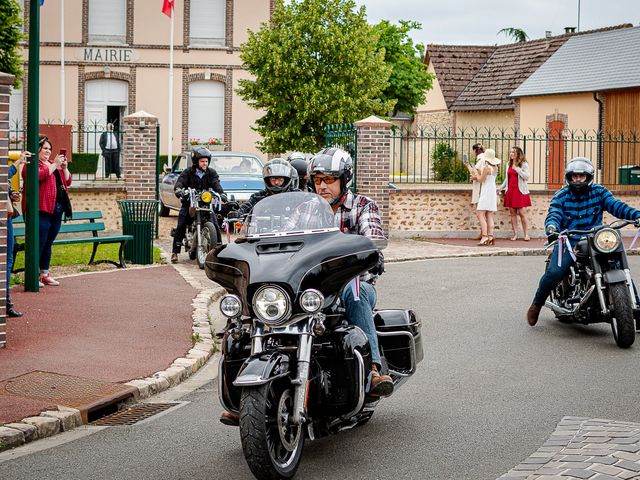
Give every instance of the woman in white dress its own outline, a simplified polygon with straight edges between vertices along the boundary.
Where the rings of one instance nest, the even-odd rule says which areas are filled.
[[[497,211],[497,201],[496,178],[498,171],[498,166],[502,160],[495,158],[495,151],[492,149],[487,149],[483,155],[484,165],[478,179],[481,185],[480,195],[477,206],[478,214],[481,225],[482,237],[478,245],[486,246],[495,245],[494,230],[494,212]]]

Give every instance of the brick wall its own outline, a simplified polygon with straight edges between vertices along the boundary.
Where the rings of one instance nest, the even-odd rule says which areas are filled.
[[[373,116],[355,123],[358,137],[357,148],[356,180],[356,191],[374,200],[380,209],[382,223],[385,234],[389,234],[389,185],[390,131],[393,124]]]
[[[470,203],[471,197],[471,187],[461,189],[407,189],[392,191],[390,195],[389,209],[390,229],[393,234],[401,236],[414,234],[424,236],[446,236],[473,237],[481,228]],[[528,217],[531,231],[535,234],[542,235],[544,224],[550,201],[555,191],[531,191],[532,206],[528,208]],[[495,236],[505,238],[512,235],[509,211],[500,205],[494,217],[495,223]],[[616,197],[636,208],[640,208],[640,195],[614,192]],[[605,213],[604,223],[612,222],[613,217]]]
[[[102,211],[103,217],[102,221],[105,225],[105,229],[114,233],[122,231],[121,213],[118,207],[117,200],[123,200],[127,198],[126,192],[122,188],[113,190],[85,188],[79,189],[72,186],[69,192],[70,199],[74,208],[74,212],[85,211],[98,210]]]
[[[155,200],[156,196],[156,131],[158,120],[154,115],[141,111],[124,117],[123,122],[124,126],[123,157],[123,169],[126,173],[125,180],[125,186],[127,199],[140,200]]]
[[[6,258],[7,240],[7,221],[6,206],[8,189],[7,172],[7,164],[9,129],[9,102],[10,88],[15,78],[11,75],[0,73],[0,349],[6,346],[6,292],[7,270]]]

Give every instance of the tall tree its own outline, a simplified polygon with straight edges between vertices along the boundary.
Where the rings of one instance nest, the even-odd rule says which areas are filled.
[[[0,72],[8,73],[15,76],[14,86],[19,88],[21,78],[23,74],[22,61],[20,53],[20,43],[25,37],[21,29],[23,23],[21,15],[22,9],[17,0],[2,0],[0,3],[0,35]]]
[[[419,22],[401,20],[397,26],[392,24],[388,20],[384,20],[374,26],[374,31],[379,35],[378,48],[384,48],[385,54],[385,62],[393,69],[389,79],[389,84],[382,94],[382,100],[396,100],[393,115],[402,112],[412,115],[418,106],[424,103],[427,91],[432,88],[433,76],[427,72],[427,68],[424,62],[424,45],[420,44],[414,45],[412,40],[407,34],[412,30],[418,30],[422,28]]]
[[[508,27],[509,28],[504,28],[499,31],[498,34],[505,34],[509,38],[511,38],[514,42],[519,43],[526,42],[529,38],[524,30],[518,28]]]
[[[250,32],[247,42],[242,45],[240,54],[245,66],[255,79],[239,79],[238,94],[254,108],[262,110],[266,113],[257,120],[255,128],[263,138],[257,147],[263,152],[280,153],[290,150],[314,151],[324,145],[324,124],[351,122],[373,114],[384,115],[393,108],[393,101],[381,101],[381,94],[386,87],[391,70],[384,62],[384,53],[377,48],[377,36],[366,20],[364,8],[357,9],[354,0],[277,0],[270,24],[262,24],[258,32]]]

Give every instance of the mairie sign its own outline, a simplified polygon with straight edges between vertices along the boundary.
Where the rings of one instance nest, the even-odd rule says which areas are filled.
[[[125,63],[130,63],[136,61],[139,57],[138,52],[133,49],[127,48],[99,47],[86,47],[75,50],[75,58],[81,61],[92,62]]]

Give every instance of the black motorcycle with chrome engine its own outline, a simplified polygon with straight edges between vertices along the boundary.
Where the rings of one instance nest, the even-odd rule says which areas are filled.
[[[632,281],[626,251],[618,230],[636,221],[618,220],[608,225],[601,225],[589,230],[568,230],[561,232],[560,237],[556,242],[565,242],[564,248],[571,248],[576,261],[565,277],[552,291],[545,305],[553,311],[561,322],[588,324],[603,322],[611,324],[614,340],[619,348],[628,348],[635,342],[636,320],[640,315],[635,288]],[[569,237],[582,236],[573,247],[569,244]],[[552,260],[549,256],[547,264]]]
[[[292,478],[300,462],[305,439],[311,440],[364,424],[371,418],[381,398],[368,396],[372,358],[368,340],[361,328],[347,324],[339,293],[345,288],[357,288],[357,278],[377,265],[380,253],[375,242],[365,236],[344,234],[333,225],[333,213],[328,203],[317,195],[306,192],[292,192],[267,197],[256,205],[235,242],[218,246],[207,258],[205,270],[208,277],[225,288],[228,292],[220,301],[221,312],[229,319],[223,338],[218,380],[220,402],[226,410],[239,415],[241,441],[246,460],[253,474],[260,479]],[[411,310],[377,310],[375,319],[384,370],[392,377],[396,389],[414,373],[423,356],[421,324]]]

